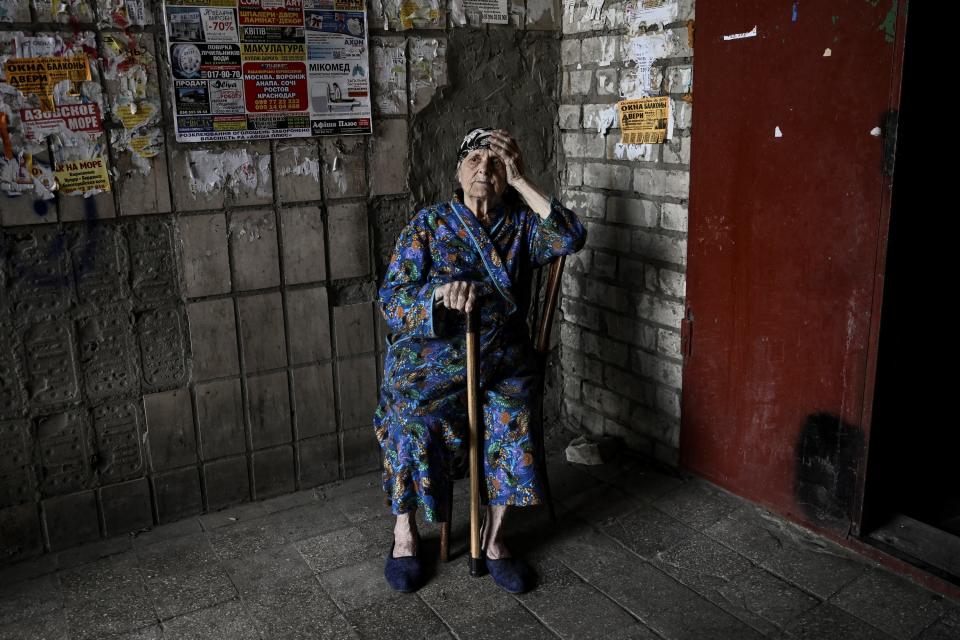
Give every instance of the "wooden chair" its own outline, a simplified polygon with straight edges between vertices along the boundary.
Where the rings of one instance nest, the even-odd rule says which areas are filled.
[[[528,322],[531,329],[541,384],[538,394],[538,405],[535,419],[531,425],[531,434],[534,444],[534,456],[538,474],[542,481],[551,520],[557,521],[547,474],[544,443],[543,404],[543,385],[553,320],[559,297],[561,278],[565,262],[565,256],[559,256],[537,271],[532,288]],[[478,378],[477,333],[479,323],[475,312],[467,316],[467,375],[469,436],[470,440],[468,466],[471,485],[470,494],[471,519],[469,561],[471,575],[480,575],[480,547],[479,532],[480,488],[483,471],[482,448],[482,409],[480,405],[480,390],[477,385]],[[440,557],[443,562],[449,561],[450,526],[453,510],[453,481],[448,486],[440,533]],[[545,270],[547,274],[545,285],[542,276]]]

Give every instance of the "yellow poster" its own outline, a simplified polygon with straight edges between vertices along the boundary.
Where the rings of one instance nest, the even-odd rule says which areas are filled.
[[[437,20],[439,16],[439,11],[430,5],[434,4],[423,0],[401,0],[399,10],[399,17],[402,29],[407,29],[416,28],[419,22],[433,22]]]
[[[660,144],[665,142],[669,115],[669,97],[665,96],[624,100],[617,103],[617,111],[619,119],[621,132],[621,144]]]
[[[91,190],[110,191],[110,185],[106,161],[100,156],[87,160],[79,160],[60,162],[55,165],[55,173],[60,192],[66,195],[86,193]]]
[[[120,120],[124,128],[130,130],[134,129],[148,122],[155,113],[155,107],[149,103],[144,102],[125,105],[115,108],[115,114]]]
[[[151,158],[157,156],[159,153],[158,141],[149,135],[138,135],[131,138],[130,148],[142,158]]]
[[[84,54],[67,57],[12,58],[6,62],[4,68],[7,83],[16,88],[25,95],[35,94],[39,97],[41,108],[46,111],[54,111],[53,89],[60,81],[67,80],[76,83],[91,80],[88,58]]]

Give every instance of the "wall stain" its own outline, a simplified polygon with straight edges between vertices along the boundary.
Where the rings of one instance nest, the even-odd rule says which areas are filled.
[[[795,491],[798,502],[810,520],[839,529],[845,529],[850,525],[855,498],[857,469],[864,449],[864,439],[862,431],[859,427],[846,423],[838,416],[823,412],[809,415],[804,423],[796,448],[796,464]]]
[[[64,270],[60,276],[52,278],[47,266],[60,260],[65,256],[70,245],[70,239],[68,231],[61,229],[48,240],[46,247],[31,253],[42,257],[39,263],[34,260],[20,260],[13,243],[7,237],[0,247],[0,257],[7,266],[14,282],[25,279],[43,287],[69,288],[72,283],[69,270]],[[92,269],[98,249],[100,230],[100,222],[94,198],[85,198],[84,203],[84,243],[74,246],[74,275],[78,280]],[[33,205],[38,216],[44,216],[47,212],[47,202],[38,200]]]
[[[411,118],[411,166],[409,183],[415,210],[451,198],[455,187],[456,153],[463,136],[473,127],[488,126],[507,129],[518,140],[527,173],[536,184],[549,193],[558,194],[555,121],[560,95],[560,68],[551,62],[559,59],[559,42],[552,33],[493,30],[487,33],[479,30],[458,29],[450,32],[447,48],[448,85],[439,89],[430,104]]]

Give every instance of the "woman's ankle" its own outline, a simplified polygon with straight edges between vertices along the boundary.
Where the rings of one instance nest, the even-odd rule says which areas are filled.
[[[415,516],[415,512],[408,512],[410,513],[398,515],[394,529],[394,557],[412,556],[417,554],[417,543],[418,535]]]
[[[503,537],[503,526],[505,521],[506,511],[506,506],[498,505],[488,505],[486,515],[484,519],[481,535],[481,544],[484,548],[486,554],[489,559],[499,559],[509,557],[511,555],[504,542]]]

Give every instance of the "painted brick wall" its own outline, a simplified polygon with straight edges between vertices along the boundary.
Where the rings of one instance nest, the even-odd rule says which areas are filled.
[[[48,24],[26,0],[14,1],[14,22],[0,24],[0,54],[9,52],[17,33],[70,35],[87,28],[102,45],[105,36],[128,37],[160,59],[147,65],[152,93],[164,108],[160,151],[144,176],[134,171],[130,151],[112,147],[113,191],[92,198],[64,197],[43,206],[28,197],[0,197],[3,269],[0,273],[0,564],[212,510],[318,485],[379,468],[380,455],[371,424],[382,367],[383,329],[375,303],[377,285],[397,231],[414,209],[447,194],[424,188],[408,175],[419,154],[460,140],[430,135],[417,120],[442,106],[449,130],[463,129],[456,106],[470,95],[437,89],[445,72],[429,57],[451,39],[454,49],[486,42],[535,42],[538,54],[554,62],[559,56],[559,5],[552,0],[511,3],[512,26],[470,27],[471,37],[452,36],[446,17],[433,29],[371,30],[372,61],[394,46],[406,52],[407,67],[399,86],[372,86],[377,108],[372,137],[200,145],[177,145],[172,136],[161,28],[153,25],[121,31],[99,26],[108,3],[70,3],[77,14]],[[515,96],[536,95],[552,124],[560,89],[558,68],[537,78],[512,70],[500,80],[512,89],[488,101],[489,113],[498,114]],[[538,171],[556,185],[553,125],[545,136],[550,152],[537,158]],[[108,105],[119,89],[95,69]],[[374,26],[381,26],[378,2],[368,8]],[[489,58],[481,64],[495,69],[503,61]]]
[[[581,432],[622,437],[632,447],[675,465],[678,448],[681,386],[680,323],[684,308],[687,207],[691,129],[692,50],[689,44],[687,20],[693,20],[693,0],[662,3],[663,22],[640,23],[634,2],[564,3],[561,51],[563,74],[562,104],[559,108],[563,194],[568,204],[585,216],[589,231],[587,247],[570,263],[563,280],[561,357],[563,387],[562,416],[566,425]],[[647,94],[671,96],[673,138],[665,145],[621,145],[613,105],[622,97],[638,97],[644,88]],[[637,52],[646,50],[656,54],[645,84]]]

